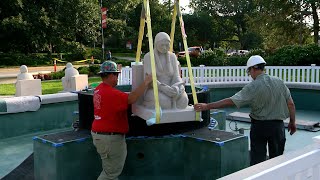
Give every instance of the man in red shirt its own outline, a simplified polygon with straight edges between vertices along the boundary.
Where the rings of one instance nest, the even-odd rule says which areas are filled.
[[[147,75],[143,83],[139,87],[128,94],[113,88],[117,85],[119,72],[116,62],[110,61],[106,61],[101,65],[99,73],[102,79],[102,83],[98,85],[94,91],[93,101],[94,105],[94,119],[91,131],[93,142],[102,160],[102,166],[103,170],[97,180],[113,180],[118,179],[118,177],[122,172],[127,154],[127,148],[125,140],[125,134],[129,131],[127,114],[128,104],[133,104],[144,92],[152,81],[152,75]]]

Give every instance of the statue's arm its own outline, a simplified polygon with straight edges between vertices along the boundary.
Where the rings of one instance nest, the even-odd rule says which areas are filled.
[[[177,92],[178,90],[178,94],[180,94],[184,92],[185,91],[184,84],[184,83],[181,77],[180,76],[179,67],[179,63],[175,55],[173,54],[172,58],[171,56],[172,62],[170,63],[172,63],[174,71],[174,74],[171,82],[172,86],[171,87],[175,89],[176,89]]]

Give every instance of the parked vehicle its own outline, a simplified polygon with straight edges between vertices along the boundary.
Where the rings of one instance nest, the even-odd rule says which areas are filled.
[[[189,47],[188,50],[190,56],[193,57],[197,57],[204,51],[202,47],[203,46],[192,46],[194,47]],[[178,57],[185,57],[185,51],[182,51],[178,53]]]
[[[238,55],[242,56],[240,55],[245,55],[249,53],[249,51],[247,50],[234,50],[232,51],[227,53],[228,56]]]

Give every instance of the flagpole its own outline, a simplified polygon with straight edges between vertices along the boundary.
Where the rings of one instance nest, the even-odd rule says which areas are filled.
[[[101,64],[104,60],[104,51],[105,53],[104,48],[105,50],[104,43],[104,33],[102,25],[103,26],[102,22],[103,24],[102,20],[103,22],[102,16],[102,12],[103,14],[102,9],[102,0],[100,0],[100,11],[101,23],[100,28],[101,26],[101,31],[102,37],[101,35],[102,39],[102,60]]]

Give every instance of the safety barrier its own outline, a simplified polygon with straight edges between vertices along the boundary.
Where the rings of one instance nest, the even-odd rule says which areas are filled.
[[[219,82],[249,82],[253,79],[247,74],[246,70],[246,66],[207,66],[201,65],[198,67],[192,67],[193,74],[195,83],[198,85],[214,83]],[[312,65],[310,66],[266,66],[266,73],[272,76],[280,77],[284,82],[293,83],[297,82],[300,83],[320,83],[320,66]],[[130,85],[132,82],[132,72],[130,67],[127,66],[122,68],[122,72],[119,78],[119,85]],[[190,83],[188,76],[188,67],[181,67],[181,74],[182,78],[186,84]]]

